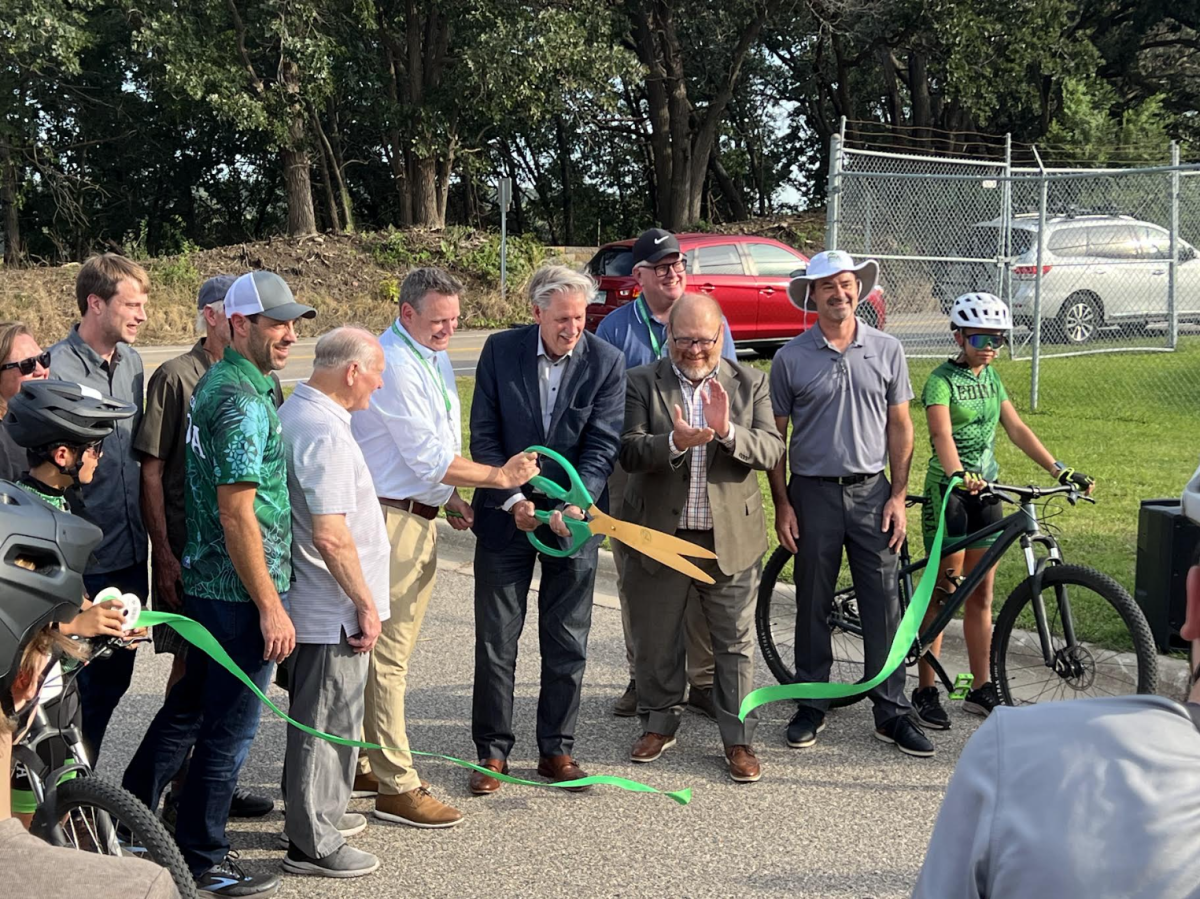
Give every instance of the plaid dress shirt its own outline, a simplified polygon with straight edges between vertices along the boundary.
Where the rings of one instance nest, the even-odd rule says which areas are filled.
[[[672,436],[668,439],[673,465],[681,465],[686,453],[691,452],[689,489],[680,520],[679,530],[711,530],[713,526],[712,512],[707,493],[707,457],[710,444],[703,444],[684,451],[677,450]],[[692,427],[702,428],[707,426],[704,418],[702,388],[718,374],[719,366],[703,379],[699,385],[694,385],[673,363],[672,367],[681,386],[688,422]],[[734,429],[731,423],[729,434],[725,440],[716,439],[728,449],[734,446]]]

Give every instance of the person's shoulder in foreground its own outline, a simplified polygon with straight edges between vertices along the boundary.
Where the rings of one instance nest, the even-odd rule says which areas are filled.
[[[1061,899],[1066,896],[1093,899],[1200,899],[1200,733],[1190,711],[1200,716],[1200,709],[1157,696],[1128,696],[1049,703],[1017,709],[1000,706],[968,741],[949,785],[913,895],[914,899]]]
[[[134,858],[120,858],[52,846],[26,832],[19,819],[0,819],[0,863],[6,895],[23,899],[75,899],[86,896],[90,899],[179,899],[179,894],[168,870],[147,861]]]

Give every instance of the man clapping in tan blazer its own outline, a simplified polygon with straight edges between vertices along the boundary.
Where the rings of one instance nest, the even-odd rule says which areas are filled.
[[[756,716],[738,721],[739,703],[752,690],[754,604],[766,542],[766,523],[756,472],[773,468],[785,450],[773,417],[766,374],[722,358],[722,313],[717,303],[706,296],[686,295],[673,305],[668,325],[669,358],[629,371],[620,462],[630,474],[621,517],[713,550],[719,559],[697,563],[716,582],[711,586],[674,571],[645,556],[637,556],[624,572],[631,602],[639,715],[644,732],[631,749],[632,762],[652,762],[673,744],[684,706],[686,685],[683,617],[689,594],[697,595],[711,631],[715,660],[714,705],[731,777],[737,782],[757,782],[762,772],[751,746]]]

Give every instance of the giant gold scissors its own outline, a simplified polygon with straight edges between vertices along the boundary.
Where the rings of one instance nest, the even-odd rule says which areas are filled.
[[[546,546],[532,531],[526,535],[540,552],[557,557],[568,557],[576,552],[594,535],[607,536],[675,570],[708,584],[715,583],[712,577],[683,557],[717,559],[716,553],[673,536],[614,518],[598,509],[574,466],[558,453],[543,446],[532,446],[525,450],[546,456],[562,467],[570,482],[570,488],[565,488],[544,476],[534,476],[529,482],[546,495],[581,508],[587,517],[584,521],[563,515],[563,521],[572,536],[572,544],[565,549]],[[540,510],[534,516],[543,523],[549,523],[552,513]]]

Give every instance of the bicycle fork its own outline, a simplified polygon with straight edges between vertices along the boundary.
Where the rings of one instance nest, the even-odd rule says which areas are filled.
[[[1022,508],[1027,520],[1027,531],[1019,538],[1025,560],[1031,591],[1031,604],[1046,667],[1054,669],[1061,677],[1071,677],[1080,674],[1074,669],[1079,666],[1069,654],[1055,650],[1050,632],[1045,604],[1042,594],[1042,583],[1045,570],[1050,566],[1062,564],[1062,556],[1056,541],[1050,536],[1040,532],[1037,517],[1032,505],[1025,503]],[[1076,645],[1069,599],[1065,584],[1056,584],[1054,588],[1056,602],[1062,625],[1067,650]],[[1042,544],[1047,551],[1045,556],[1039,558],[1033,549],[1035,544]]]

